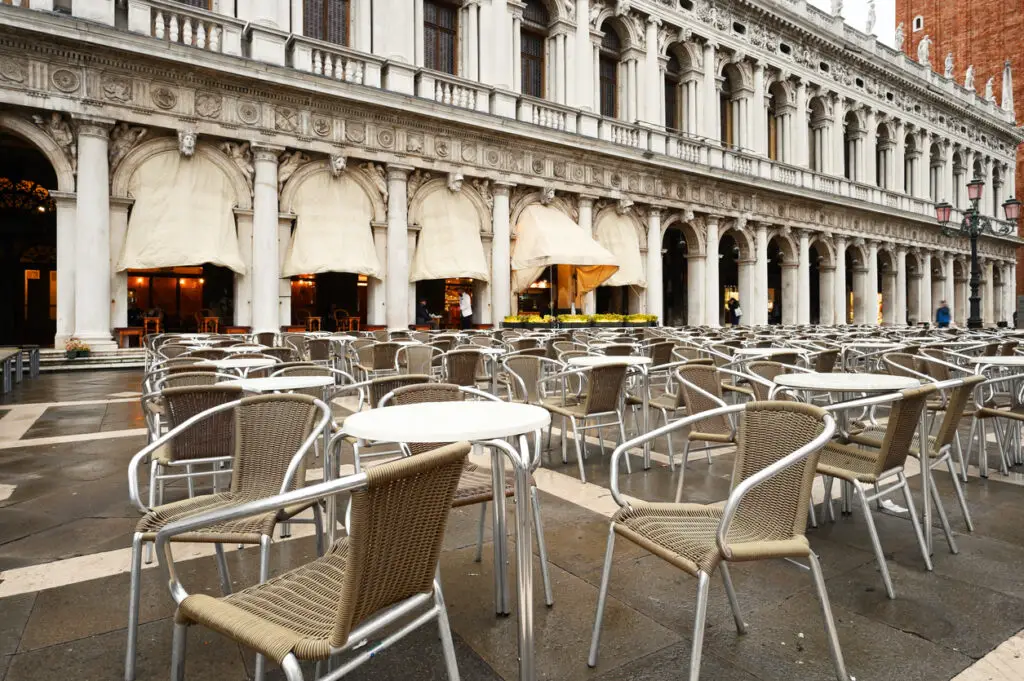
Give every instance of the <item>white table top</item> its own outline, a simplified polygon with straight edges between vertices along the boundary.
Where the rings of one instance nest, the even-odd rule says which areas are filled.
[[[972,358],[968,361],[976,365],[986,365],[1010,367],[1024,367],[1024,356],[1016,355],[1012,356],[999,356],[977,357]]]
[[[196,339],[207,338],[212,335],[208,333],[179,333],[177,334],[172,334],[172,337],[175,337],[185,339]]]
[[[733,351],[735,355],[758,356],[772,356],[782,354],[801,354],[807,351],[799,348],[740,348]]]
[[[333,384],[335,379],[330,376],[303,376],[280,376],[243,379],[227,381],[221,384],[237,386],[246,391],[255,392],[269,392],[321,387]]]
[[[612,365],[616,364],[637,365],[643,365],[650,364],[654,361],[651,357],[641,356],[585,356],[571,358],[567,361],[568,365],[586,367]]]
[[[862,373],[797,373],[795,374],[782,374],[775,377],[774,382],[778,385],[790,388],[835,392],[891,392],[920,386],[920,382],[914,378],[884,374]]]
[[[502,438],[531,432],[546,427],[551,420],[547,410],[537,406],[502,402],[485,401],[481,402],[456,402],[424,403],[372,409],[354,414],[345,419],[343,429],[350,436],[371,440],[394,442],[443,443],[465,440],[475,441]]]
[[[222,348],[225,352],[230,353],[257,352],[261,352],[269,346],[248,344],[246,345],[239,345]]]
[[[213,366],[219,369],[249,369],[266,367],[277,363],[275,359],[267,358],[229,359],[211,360],[206,360],[199,363],[200,365]]]
[[[331,340],[336,340],[344,342],[350,342],[358,339],[357,337],[349,335],[343,334],[332,334],[330,337]]]
[[[388,342],[395,344],[402,345],[417,345],[421,342],[416,340],[405,338],[400,338],[398,339],[392,339]]]
[[[483,347],[467,346],[467,348],[460,348],[460,350],[464,349],[468,349],[477,350],[484,354],[491,355],[498,355],[503,354],[507,351],[503,348],[493,347]]]
[[[856,342],[842,343],[843,348],[886,348],[897,347],[903,344],[900,343],[892,342],[869,341],[854,341]]]

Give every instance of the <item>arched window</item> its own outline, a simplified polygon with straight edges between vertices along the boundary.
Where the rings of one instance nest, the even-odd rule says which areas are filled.
[[[443,0],[424,0],[424,64],[426,68],[455,75],[457,70],[458,7]]]
[[[862,142],[863,135],[857,115],[854,111],[848,111],[844,121],[844,176],[850,181],[860,181],[859,154],[859,146]]]
[[[991,195],[992,199],[991,216],[1000,216],[1001,205],[1002,185],[1003,183],[1001,169],[997,166],[993,166],[991,182]]]
[[[939,196],[945,192],[942,186],[942,167],[943,163],[942,158],[941,151],[938,144],[932,144],[929,151],[929,197],[931,201],[936,202],[947,199],[944,195]]]
[[[666,64],[664,89],[665,95],[665,125],[668,130],[677,131],[684,129],[683,106],[683,99],[680,95],[680,87],[682,72],[681,66],[675,54],[670,53],[668,63]]]
[[[953,158],[953,185],[951,193],[952,197],[952,205],[959,210],[964,208],[963,201],[965,192],[966,174],[966,169],[963,152],[955,152]]]
[[[303,34],[308,37],[346,46],[349,44],[349,0],[304,0],[303,11]]]
[[[783,83],[776,81],[769,88],[769,101],[767,109],[767,124],[768,157],[772,160],[789,162],[787,146],[790,142],[787,138],[790,134],[791,126],[789,122],[791,115],[791,107],[786,106],[786,90]]]
[[[731,147],[741,148],[745,146],[744,133],[744,115],[740,112],[746,109],[743,105],[744,94],[742,84],[742,77],[737,66],[733,63],[724,67],[720,93],[720,139],[723,145]]]
[[[920,160],[920,153],[917,147],[915,135],[909,133],[904,139],[905,149],[904,188],[903,189],[904,193],[912,196],[916,196],[917,189],[915,181],[916,177],[917,164]]]
[[[808,167],[812,170],[818,172],[827,172],[829,168],[829,135],[830,121],[824,100],[816,96],[810,102],[810,115],[808,121]]]
[[[599,94],[600,110],[601,116],[614,117],[618,116],[618,75],[621,45],[618,35],[612,26],[607,21],[601,29],[604,34],[601,40],[599,52],[599,81],[600,89]]]
[[[890,137],[888,126],[883,123],[878,125],[876,132],[876,164],[875,169],[876,173],[875,180],[876,186],[886,189],[890,188],[891,181],[890,172],[890,160],[892,153],[892,141]]]
[[[540,98],[545,96],[545,46],[549,16],[542,0],[527,0],[523,13],[520,35],[521,87],[523,93]]]

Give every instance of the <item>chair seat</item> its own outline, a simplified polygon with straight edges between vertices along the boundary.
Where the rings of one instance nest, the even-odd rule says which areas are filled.
[[[581,401],[571,397],[567,397],[564,402],[559,396],[554,398],[542,398],[540,405],[553,413],[580,418],[585,416],[584,406]]]
[[[750,388],[739,386],[726,382],[722,382],[721,386],[723,390],[742,394],[754,398],[755,396],[754,391]]]
[[[454,508],[493,501],[493,484],[490,470],[467,462],[459,480],[452,506]],[[513,497],[515,477],[513,471],[505,471],[505,497]],[[529,479],[530,486],[536,486],[532,474]]]
[[[833,442],[826,445],[820,455],[817,469],[819,473],[850,481],[873,483],[878,480],[876,472],[878,452],[869,451]]]
[[[663,409],[671,411],[681,410],[685,408],[681,403],[677,396],[664,393],[657,396],[649,400],[649,406],[659,409]]]
[[[725,434],[695,431],[690,431],[687,435],[688,439],[692,441],[696,440],[710,442],[726,444],[734,442],[734,437],[730,434]]]
[[[290,653],[303,660],[324,660],[329,655],[338,612],[338,594],[342,592],[348,555],[348,538],[342,538],[323,556],[308,564],[286,572],[263,583],[221,598],[216,598],[203,594],[190,595],[180,603],[175,618],[177,623],[200,624],[229,637],[261,653],[279,663]]]
[[[712,505],[653,503],[621,507],[613,517],[615,532],[694,576],[701,572],[711,575],[724,557],[715,541],[724,506],[720,503]],[[804,536],[781,538],[773,536],[758,524],[747,522],[738,514],[730,527],[728,538],[733,555],[731,561],[741,561],[807,556],[810,550],[807,540]]]
[[[271,536],[276,523],[295,515],[310,506],[306,504],[300,507],[292,507],[279,512],[261,514],[206,527],[200,530],[175,536],[174,541],[187,542],[259,544],[262,535]],[[257,500],[262,497],[229,492],[197,496],[156,507],[140,519],[135,531],[142,533],[145,541],[152,541],[159,530],[172,522],[202,513],[231,507]]]
[[[1006,418],[1020,421],[1024,421],[1024,406],[1016,406],[1006,409],[1002,408],[984,407],[977,410],[974,414],[979,418]]]

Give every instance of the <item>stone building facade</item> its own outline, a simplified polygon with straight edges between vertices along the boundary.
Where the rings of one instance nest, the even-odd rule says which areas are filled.
[[[670,323],[720,325],[728,296],[739,296],[747,323],[900,323],[930,319],[940,299],[947,300],[961,324],[967,313],[967,243],[941,235],[933,204],[946,198],[964,208],[968,169],[979,169],[987,179],[985,211],[994,217],[1016,175],[1015,150],[1022,138],[1007,110],[799,0],[527,0],[189,0],[14,0],[0,5],[0,143],[42,155],[53,170],[48,185],[55,235],[51,307],[57,343],[73,335],[102,348],[133,315],[134,280],[212,262],[230,276],[231,322],[258,331],[294,322],[293,308],[305,273],[347,271],[365,292],[364,322],[394,328],[410,324],[423,281],[463,278],[473,290],[475,323],[490,325],[516,309],[532,289],[513,265],[526,214],[569,219],[638,271],[640,284],[590,292],[578,302],[589,311],[605,307],[657,314]],[[990,325],[1011,318],[1015,292],[1016,238],[982,239],[984,320]]]
[[[945,76],[948,57],[952,78],[957,82],[973,88],[983,97],[987,97],[989,87],[993,97],[998,97],[1001,105],[1012,111],[1014,101],[1024,102],[1024,79],[1005,81],[1004,76],[1008,64],[1012,70],[1024,66],[1024,42],[1021,38],[1024,27],[1024,17],[1020,3],[997,0],[974,0],[953,3],[934,0],[896,0],[896,23],[902,24],[905,37],[904,48],[908,55],[916,55],[918,47],[926,35],[932,43],[931,52],[935,56],[933,68]],[[1024,196],[1024,180],[1020,171],[1024,166],[1024,155],[1017,154],[1017,182],[1014,190],[1017,197]],[[1018,290],[1024,280],[1024,270],[1018,270]]]

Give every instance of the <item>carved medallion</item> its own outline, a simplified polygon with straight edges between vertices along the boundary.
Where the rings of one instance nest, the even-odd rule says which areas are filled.
[[[275,110],[275,129],[285,132],[294,132],[298,129],[299,123],[299,115],[296,110],[286,107],[277,107]]]
[[[622,179],[619,173],[612,173],[610,183],[613,188],[618,188],[622,186]]]
[[[57,69],[51,75],[51,81],[54,87],[63,92],[70,93],[78,90],[81,83],[80,75],[68,69]]]
[[[177,94],[171,87],[163,84],[156,84],[151,89],[151,97],[155,105],[159,108],[165,110],[173,109],[177,102]]]
[[[122,102],[127,102],[132,99],[133,89],[133,84],[131,79],[125,77],[112,75],[105,75],[101,81],[101,88],[104,98],[111,101]]]
[[[585,168],[581,165],[573,165],[572,168],[572,177],[573,181],[578,182],[585,182]]]
[[[394,145],[395,137],[394,131],[390,129],[382,129],[378,131],[377,140],[379,145],[385,148],[390,148]]]
[[[217,94],[208,92],[200,92],[196,94],[195,103],[195,111],[197,115],[206,118],[219,118],[222,112],[223,105],[223,101],[221,96]]]
[[[565,161],[556,161],[553,166],[553,171],[555,178],[566,179],[567,175],[567,167]]]
[[[249,100],[243,100],[239,102],[237,109],[237,114],[240,121],[248,125],[254,125],[260,120],[260,109],[258,104]]]
[[[439,138],[435,140],[435,152],[438,157],[447,158],[450,153],[450,140],[443,138]]]
[[[356,143],[363,143],[366,138],[366,127],[364,123],[347,123],[345,132],[347,140]]]
[[[332,124],[330,119],[322,116],[315,116],[312,121],[312,129],[315,134],[321,137],[325,137],[329,135],[332,128]]]
[[[418,133],[408,133],[406,140],[406,151],[412,153],[422,153],[424,142],[422,134]]]
[[[20,62],[5,56],[0,56],[0,79],[20,83],[24,82],[27,76],[25,66]]]
[[[535,174],[543,174],[545,169],[545,164],[544,159],[540,158],[533,158],[531,166],[532,172]]]
[[[489,148],[485,150],[484,157],[485,162],[490,166],[495,167],[499,166],[501,159],[499,151],[493,148]]]
[[[461,153],[463,161],[470,163],[476,163],[478,151],[476,144],[467,143],[462,146]]]

